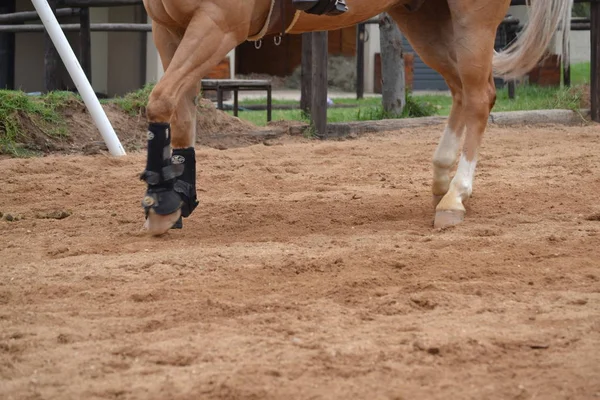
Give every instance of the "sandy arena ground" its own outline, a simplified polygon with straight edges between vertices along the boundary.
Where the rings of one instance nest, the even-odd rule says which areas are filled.
[[[50,157],[0,160],[0,233],[0,399],[600,399],[600,127],[584,127],[490,128],[486,135],[466,223],[440,232],[433,229],[430,189],[431,160],[442,127],[430,127],[342,141],[321,142],[290,138],[229,150],[198,148],[201,205],[181,230],[158,239],[141,236],[143,183],[138,180],[146,156],[140,152],[119,160],[104,155]]]

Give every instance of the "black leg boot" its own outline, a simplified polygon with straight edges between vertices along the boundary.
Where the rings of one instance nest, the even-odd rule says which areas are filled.
[[[175,180],[174,189],[179,195],[183,202],[181,210],[183,218],[187,218],[192,213],[199,203],[197,200],[196,191],[196,174],[195,151],[193,147],[182,149],[174,149],[172,158],[171,159],[173,165],[183,165],[183,173]],[[173,229],[181,229],[183,225],[181,217],[173,227]]]
[[[171,146],[170,127],[168,123],[150,123],[148,130],[148,140],[147,144],[148,150],[147,163],[146,170],[141,174],[140,178],[148,184],[147,191],[142,201],[142,205],[147,217],[150,210],[154,211],[157,215],[168,215],[174,213],[182,207],[183,203],[181,198],[174,188],[175,182],[175,178],[183,173],[183,165],[172,165],[171,156]]]

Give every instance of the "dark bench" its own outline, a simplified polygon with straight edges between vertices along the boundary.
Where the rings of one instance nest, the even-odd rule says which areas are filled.
[[[234,116],[238,116],[238,91],[247,91],[266,90],[267,94],[267,121],[270,122],[272,118],[272,88],[271,81],[267,80],[247,80],[225,79],[202,79],[202,91],[212,90],[217,92],[217,108],[223,111],[223,91],[233,91],[233,99],[234,97],[233,110]]]

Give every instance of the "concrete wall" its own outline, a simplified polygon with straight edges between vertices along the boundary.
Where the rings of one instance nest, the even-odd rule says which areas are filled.
[[[590,62],[591,58],[591,36],[590,31],[573,31],[570,36],[571,58],[571,63],[586,62]]]
[[[591,58],[591,36],[590,31],[572,31],[570,35],[570,57],[571,63],[590,62]],[[557,41],[555,48],[556,54],[562,54],[562,41]]]
[[[590,31],[572,31],[569,38],[571,51],[571,63],[590,62],[591,56]],[[510,8],[509,13],[519,19],[521,23],[528,21],[527,6],[515,6]],[[562,54],[562,40],[556,40],[556,37],[551,45],[552,51],[556,54]]]
[[[23,90],[27,92],[35,92],[44,90],[44,35],[40,32],[33,33],[17,33],[15,36],[15,88]],[[32,11],[34,8],[31,2],[26,0],[18,0],[16,3],[16,11]],[[60,73],[60,79],[70,87],[74,86],[64,66]],[[78,46],[79,41],[77,32],[66,33],[67,38],[72,46]],[[62,18],[61,21],[67,23],[77,22],[75,18]]]
[[[108,36],[108,32],[92,32],[91,37],[92,63],[92,86],[97,93],[108,93],[108,51],[109,47]],[[92,8],[90,11],[90,17],[91,23],[106,23],[110,21],[108,8]]]
[[[374,90],[374,55],[380,52],[380,33],[378,24],[368,24],[366,27],[367,40],[365,43],[365,55],[364,63],[365,67],[364,88],[366,93],[372,93]]]
[[[139,89],[145,82],[146,67],[145,66],[146,48],[145,43],[147,33],[133,32],[108,32],[108,65],[107,69],[108,93],[110,96],[119,95]],[[109,21],[115,23],[145,22],[145,16],[140,6],[127,6],[125,7],[113,7],[108,9],[109,13]]]
[[[96,92],[106,94],[110,96],[121,95],[129,91],[138,89],[145,83],[146,79],[145,57],[146,53],[145,33],[129,32],[92,32],[91,38],[92,54],[92,86]],[[29,92],[44,91],[44,44],[43,33],[17,33],[16,37],[15,50],[15,88]],[[144,14],[140,6],[130,7],[90,8],[91,23],[118,22],[133,22],[140,21]],[[69,31],[66,35],[76,55],[79,51],[79,33]],[[17,11],[29,11],[34,9],[30,1],[24,0],[17,0]],[[75,88],[67,72],[63,67],[60,74],[60,80],[69,87]],[[79,23],[78,17],[60,18],[60,23]]]

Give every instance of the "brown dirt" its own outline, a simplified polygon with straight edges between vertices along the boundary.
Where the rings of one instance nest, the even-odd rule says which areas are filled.
[[[430,127],[336,142],[321,142],[291,139],[223,151],[199,146],[198,159],[201,205],[181,230],[157,239],[141,235],[142,214],[139,204],[144,188],[137,178],[145,159],[139,152],[119,160],[102,155],[0,160],[0,211],[5,213],[0,229],[0,399],[421,399],[597,399],[600,395],[600,210],[600,133],[597,125],[584,127],[492,128],[487,132],[466,224],[451,229],[434,231],[430,201],[430,160],[442,127]]]
[[[19,139],[20,143],[27,149],[32,150],[45,154],[55,153],[72,154],[97,154],[107,149],[91,117],[84,104],[72,99],[63,109],[59,110],[67,124],[67,135],[63,137],[48,135],[46,131],[46,127],[36,121],[36,117],[23,113],[18,116],[22,129],[27,134]],[[259,128],[248,122],[239,119],[218,110],[209,100],[199,99],[200,103],[198,107],[197,144],[221,149],[238,147],[261,142],[261,138],[254,135],[273,128]],[[115,104],[108,104],[103,107],[124,148],[129,152],[139,150],[144,146],[147,127],[147,122],[143,111],[133,117]]]

